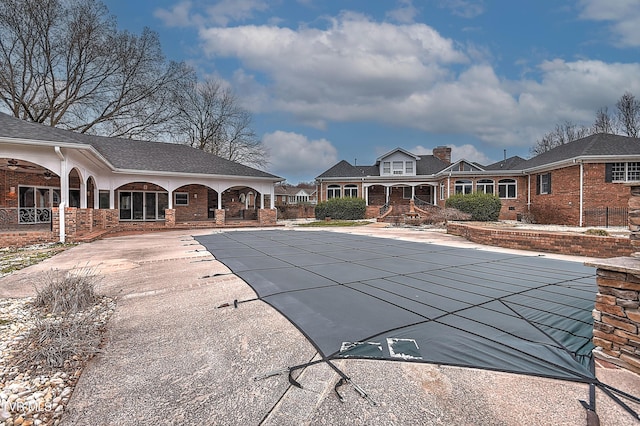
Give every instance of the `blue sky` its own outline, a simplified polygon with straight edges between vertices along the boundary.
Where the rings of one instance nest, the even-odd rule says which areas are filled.
[[[538,138],[566,120],[590,126],[598,109],[606,106],[612,112],[616,102],[627,90],[640,99],[640,1],[636,0],[275,0],[109,0],[104,2],[123,29],[139,34],[145,25],[158,33],[167,59],[190,62],[202,78],[214,77],[229,84],[253,116],[253,128],[271,151],[269,170],[290,182],[309,181],[342,159],[359,164],[373,164],[378,156],[398,146],[418,154],[429,154],[434,146],[451,145],[453,160],[464,159],[486,164],[501,160],[504,153],[526,157]]]

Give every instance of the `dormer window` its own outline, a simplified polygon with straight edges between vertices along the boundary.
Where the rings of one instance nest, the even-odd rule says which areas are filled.
[[[383,163],[383,174],[391,174],[391,162],[386,161],[384,162]]]
[[[414,163],[411,161],[407,161],[405,164],[405,173],[408,175],[413,175],[414,173]]]
[[[394,161],[393,164],[393,174],[396,175],[402,175],[404,170],[404,166],[403,161]]]

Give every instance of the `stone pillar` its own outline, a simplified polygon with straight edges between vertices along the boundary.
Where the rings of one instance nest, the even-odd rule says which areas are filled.
[[[215,219],[215,224],[218,226],[223,226],[225,223],[225,210],[223,209],[216,209],[214,213]]]
[[[594,320],[593,343],[596,347],[593,354],[606,360],[640,374],[640,259],[629,257],[619,257],[586,264],[597,268],[597,279],[598,289],[593,316]]]
[[[628,203],[628,218],[630,234],[629,238],[634,248],[640,250],[640,181],[627,184],[630,186],[630,195]],[[631,255],[635,257],[640,257],[640,253],[638,252]]]

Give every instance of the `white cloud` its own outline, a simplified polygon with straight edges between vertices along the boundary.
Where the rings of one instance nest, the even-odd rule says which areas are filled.
[[[244,26],[202,29],[200,33],[205,52],[211,57],[231,57],[240,59],[243,69],[237,74],[252,84],[252,92],[259,95],[252,98],[250,109],[255,112],[274,111],[291,113],[301,122],[321,129],[331,122],[372,122],[419,129],[431,133],[472,135],[492,146],[528,146],[557,123],[568,120],[590,124],[598,108],[612,105],[625,91],[640,94],[640,63],[622,64],[591,60],[566,61],[559,59],[546,61],[533,68],[529,79],[509,80],[497,75],[482,49],[472,46],[466,49],[424,24],[397,25],[386,22],[376,22],[360,14],[346,12],[329,20],[326,28],[302,27],[295,29],[272,26]]]
[[[192,20],[191,11],[192,5],[191,1],[181,1],[169,9],[158,8],[154,11],[153,15],[162,21],[166,26],[173,27],[186,27],[192,24]]]
[[[465,160],[478,163],[482,165],[488,165],[494,163],[496,160],[492,160],[474,146],[470,144],[464,144],[459,146],[452,144],[446,145],[451,148],[452,152],[451,153],[452,162],[464,159]],[[432,155],[432,148],[427,148],[421,145],[418,145],[407,150],[410,152],[417,155]]]
[[[219,25],[227,25],[233,21],[241,21],[254,17],[254,12],[266,11],[269,7],[266,0],[222,0],[211,6],[207,7],[207,12],[210,22]]]
[[[269,151],[271,161],[270,170],[277,175],[284,176],[294,181],[300,178],[306,179],[310,176],[317,176],[338,162],[337,150],[327,139],[310,140],[305,136],[297,133],[281,131],[276,131],[264,135],[263,142]]]
[[[441,0],[440,3],[441,7],[449,9],[453,14],[467,19],[474,18],[484,13],[484,0]]]
[[[164,24],[170,27],[187,27],[191,26],[200,27],[209,24],[225,26],[232,22],[241,21],[252,18],[255,12],[262,12],[268,9],[269,6],[266,0],[221,0],[212,5],[208,5],[204,7],[205,13],[201,14],[193,11],[197,6],[201,7],[201,1],[195,0],[195,6],[193,1],[187,0],[179,2],[169,9],[159,8],[154,11],[154,16],[163,21]]]
[[[418,15],[418,9],[413,6],[412,0],[399,0],[400,6],[397,8],[386,13],[386,15],[397,22],[406,24],[414,22],[414,18]]]
[[[636,47],[640,46],[640,31],[637,30],[640,26],[640,6],[637,0],[580,0],[579,5],[581,9],[579,17],[586,20],[603,21],[611,22],[611,30],[617,39],[616,43],[623,47]]]

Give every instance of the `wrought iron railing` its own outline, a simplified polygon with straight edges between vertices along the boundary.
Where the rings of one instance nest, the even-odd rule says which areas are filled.
[[[384,215],[389,209],[389,205],[390,204],[386,203],[380,208],[380,216]]]
[[[584,226],[598,226],[602,227],[617,226],[628,226],[628,207],[601,207],[599,208],[593,208],[585,209],[584,214]]]
[[[18,212],[19,216],[19,223],[23,224],[32,223],[51,223],[51,208],[32,208],[20,207]]]
[[[430,207],[434,207],[438,208],[441,206],[437,206],[437,205],[418,198],[414,196],[413,198],[415,206],[419,208]]]

